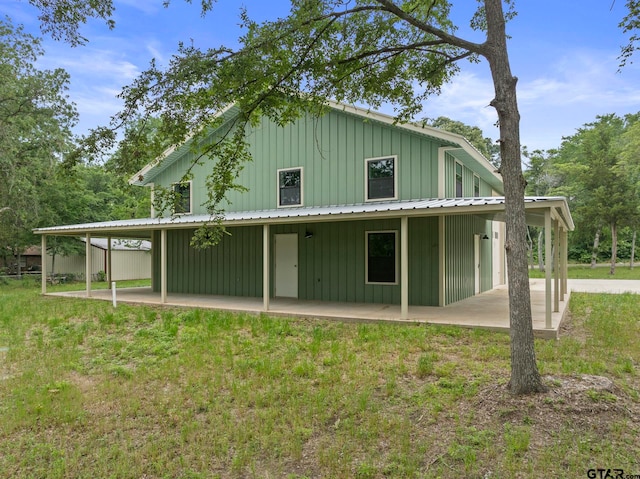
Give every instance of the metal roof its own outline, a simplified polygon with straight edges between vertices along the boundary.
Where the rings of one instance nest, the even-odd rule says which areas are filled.
[[[281,208],[268,210],[233,212],[226,213],[222,224],[229,226],[351,220],[382,218],[395,218],[403,216],[422,216],[468,214],[480,215],[490,219],[503,221],[505,197],[475,197],[471,198],[427,199],[387,202],[372,202],[359,204],[312,207]],[[93,234],[105,236],[140,238],[149,238],[152,231],[161,229],[194,228],[212,221],[210,215],[181,215],[170,217],[121,220],[39,228],[33,230],[37,234],[68,235]],[[573,230],[574,226],[565,197],[525,197],[528,223],[535,225],[544,225],[544,211],[551,208],[554,215],[563,222],[567,229]]]

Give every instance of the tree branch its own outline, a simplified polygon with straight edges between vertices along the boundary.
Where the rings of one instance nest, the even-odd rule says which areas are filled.
[[[407,12],[403,10],[393,2],[389,0],[374,0],[383,6],[385,10],[412,25],[420,30],[433,35],[442,40],[446,43],[469,51],[476,54],[484,55],[487,48],[485,44],[480,44],[468,41],[454,35],[450,34],[443,30],[434,27],[416,18]]]

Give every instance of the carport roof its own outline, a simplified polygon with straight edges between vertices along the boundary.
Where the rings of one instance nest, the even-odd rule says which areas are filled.
[[[478,215],[495,221],[504,221],[505,197],[475,197],[473,198],[427,199],[387,202],[371,202],[359,204],[333,206],[282,208],[267,210],[236,212],[227,212],[222,222],[226,226],[238,226],[272,224],[301,223],[388,218],[468,214]],[[150,238],[153,231],[164,229],[183,229],[199,227],[211,221],[210,215],[182,215],[170,217],[135,219],[57,226],[34,229],[35,234],[75,236],[89,234],[101,237],[136,238]],[[527,224],[543,227],[545,211],[549,210],[554,218],[559,220],[566,230],[573,230],[574,226],[565,197],[525,197]]]

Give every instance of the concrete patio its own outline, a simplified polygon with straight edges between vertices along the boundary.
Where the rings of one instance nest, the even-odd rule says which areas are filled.
[[[481,328],[505,332],[509,331],[508,298],[507,290],[504,286],[445,307],[409,306],[408,319],[401,319],[400,305],[307,301],[282,298],[271,299],[268,315],[279,316],[333,319],[345,321],[386,322],[401,324],[420,324],[425,323],[450,325],[473,328]],[[206,308],[255,314],[263,313],[263,298],[253,298],[176,294],[168,294],[166,306]],[[545,328],[545,279],[532,279],[530,283],[534,334],[538,337],[548,339],[557,338],[560,326],[567,311],[570,293],[559,304],[559,312],[552,312],[552,328]],[[568,280],[568,292],[597,292],[617,294],[627,292],[640,294],[640,281],[618,280]],[[150,288],[117,289],[117,302],[161,305],[160,294],[152,292]],[[112,301],[111,290],[93,290],[91,299]],[[47,293],[51,296],[86,298],[86,291]]]

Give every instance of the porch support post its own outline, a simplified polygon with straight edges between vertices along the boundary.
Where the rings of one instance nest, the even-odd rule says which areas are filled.
[[[269,281],[270,277],[270,246],[270,242],[269,225],[264,223],[263,228],[263,311],[269,311],[270,289],[270,285]]]
[[[563,301],[565,300],[568,293],[568,232],[565,228],[562,231],[563,256]]]
[[[47,240],[46,235],[43,234],[41,238],[41,291],[44,296],[46,294],[47,276]]]
[[[409,278],[409,274],[408,267],[409,269],[408,251],[409,245],[408,234],[408,217],[404,215],[401,219],[401,224],[400,237],[401,243],[400,250],[401,256],[400,260],[401,284],[401,319],[408,319]]]
[[[445,230],[446,220],[445,216],[438,216],[438,251],[439,249],[438,259],[439,294],[438,305],[442,307],[446,305],[446,261],[445,263],[446,248],[445,244],[446,238]]]
[[[560,249],[560,237],[559,220],[554,220],[554,256],[553,260],[554,286],[554,301],[553,312],[559,312],[560,288],[560,265],[559,261]]]
[[[92,257],[91,234],[86,232],[86,241],[85,248],[86,246],[85,265],[86,294],[87,297],[91,297],[91,285],[92,275],[91,277],[92,269]]]
[[[551,285],[552,287],[551,278],[551,255],[552,257],[551,248],[551,230],[552,226],[550,210],[546,210],[545,213],[545,328],[552,328],[552,326]]]
[[[162,228],[160,238],[160,283],[161,303],[167,303],[167,230]]]
[[[112,243],[112,238],[109,236],[107,239],[108,244],[107,245],[107,262],[106,266],[107,270],[107,278],[108,288],[111,289],[112,287],[112,246],[111,241]]]

